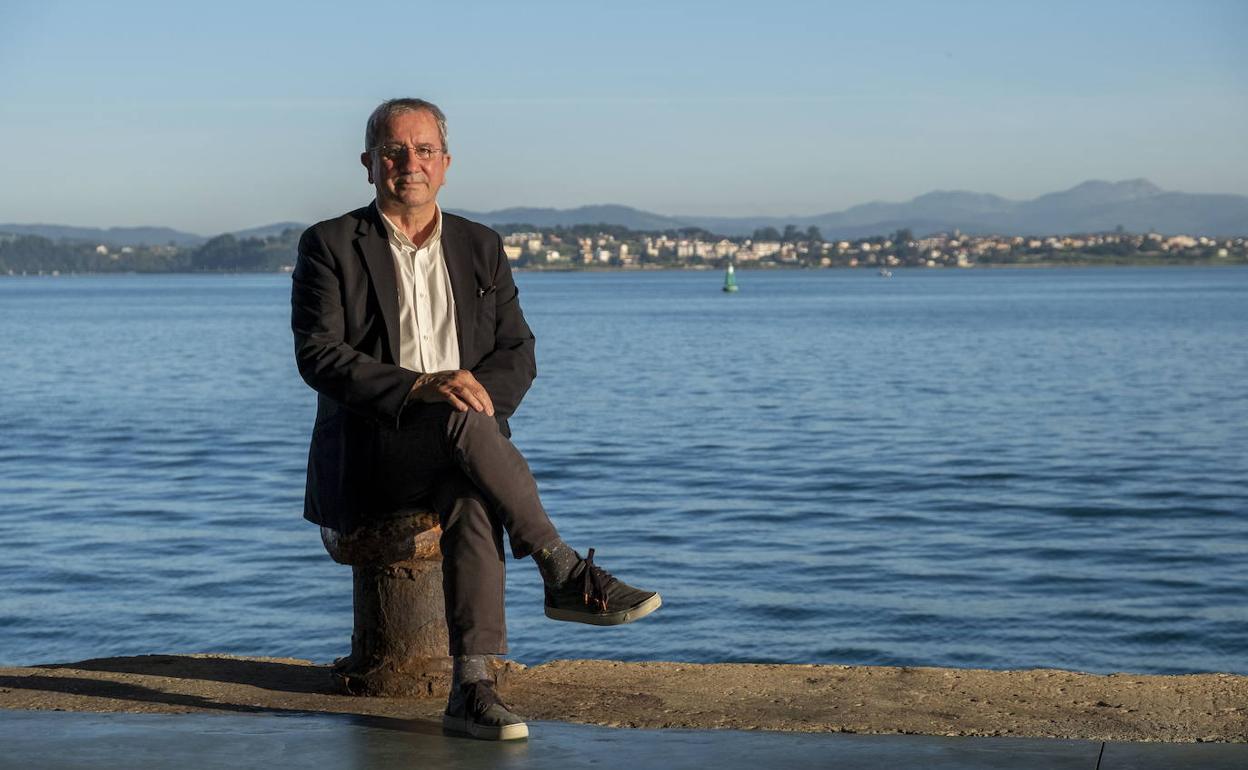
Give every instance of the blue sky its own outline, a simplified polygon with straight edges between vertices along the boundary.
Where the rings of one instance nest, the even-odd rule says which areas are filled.
[[[621,203],[665,214],[814,214],[873,200],[904,200],[934,189],[965,189],[1023,199],[1088,180],[1146,177],[1169,190],[1248,194],[1248,2],[860,2],[404,3],[102,3],[0,1],[0,222],[48,222],[94,226],[158,224],[208,234],[284,220],[310,221],[335,215],[372,198],[357,158],[366,114],[382,99],[403,94],[431,98],[449,114],[453,163],[441,200],[450,210]]]

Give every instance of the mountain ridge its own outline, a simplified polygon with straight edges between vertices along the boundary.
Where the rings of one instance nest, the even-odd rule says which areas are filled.
[[[620,226],[642,231],[672,230],[695,227],[726,236],[749,235],[759,228],[817,227],[825,238],[854,238],[887,234],[903,228],[918,234],[957,230],[973,234],[1054,235],[1109,231],[1181,233],[1219,237],[1248,236],[1248,195],[1168,192],[1144,178],[1118,181],[1088,180],[1067,189],[1024,200],[1012,200],[994,194],[960,190],[934,190],[903,202],[868,201],[837,212],[798,216],[691,216],[659,214],[619,204],[595,204],[563,209],[548,207],[513,207],[483,212],[447,209],[491,226],[530,225],[538,228],[600,224]],[[0,233],[92,242],[117,246],[172,243],[178,246],[198,246],[210,238],[165,227],[88,228],[47,224],[0,224]],[[295,222],[281,222],[228,233],[237,237],[265,237],[305,225]]]

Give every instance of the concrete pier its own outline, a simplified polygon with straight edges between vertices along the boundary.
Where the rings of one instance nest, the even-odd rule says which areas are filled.
[[[300,660],[209,655],[152,655],[0,670],[0,740],[6,747],[0,767],[157,767],[178,765],[242,767],[271,751],[289,759],[264,760],[266,770],[293,767],[312,757],[365,752],[368,762],[347,758],[340,766],[396,767],[417,757],[439,756],[442,767],[544,767],[556,756],[599,767],[818,767],[1095,767],[1197,767],[1248,767],[1248,677],[1220,674],[1174,676],[1098,675],[1053,670],[1009,671],[808,665],[643,663],[560,661],[510,671],[505,699],[531,721],[531,739],[521,747],[490,746],[442,735],[438,724],[444,698],[370,698],[337,694],[328,667]]]

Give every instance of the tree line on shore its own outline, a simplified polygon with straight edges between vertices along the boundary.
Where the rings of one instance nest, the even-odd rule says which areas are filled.
[[[288,228],[277,234],[264,237],[240,237],[226,233],[193,247],[165,245],[118,246],[65,239],[55,240],[35,235],[0,234],[0,275],[55,273],[274,272],[290,269],[295,260],[300,229]],[[976,256],[975,263],[986,264],[1062,263],[1067,264],[1144,264],[1248,261],[1243,239],[1237,239],[1231,254],[1216,254],[1212,246],[1165,252],[1157,250],[1157,241],[1145,236],[1129,236],[1119,232],[1117,239],[1085,244],[1074,250],[1053,250],[1046,247],[1020,248]],[[634,254],[644,254],[642,243],[647,239],[659,238],[715,242],[723,237],[696,227],[650,233],[612,225],[583,225],[536,228],[529,225],[505,225],[495,228],[505,235],[526,232],[540,235],[543,242],[575,244],[579,239],[604,239],[632,245]],[[830,244],[815,227],[800,229],[791,225],[782,232],[770,227],[756,230],[750,238],[731,238],[732,242],[771,241],[802,246],[796,257],[756,260],[756,265],[820,266],[816,254],[823,254],[824,267],[864,264],[840,258],[827,259]],[[850,253],[888,243],[902,266],[926,264],[922,241],[906,228],[886,236],[857,239]],[[640,257],[640,262],[656,267],[715,266],[727,260],[678,255],[673,249],[665,248]],[[574,259],[556,266],[526,253],[517,263],[520,267],[579,267]]]
[[[217,236],[196,247],[180,247],[168,245],[121,247],[70,240],[55,240],[33,235],[0,235],[0,274],[126,272],[275,272],[289,267],[294,261],[300,231],[292,227],[275,236],[240,238],[231,234]]]

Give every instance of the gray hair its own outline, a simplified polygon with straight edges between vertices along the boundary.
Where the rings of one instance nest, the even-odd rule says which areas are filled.
[[[367,122],[365,136],[365,150],[367,151],[376,146],[380,135],[391,120],[401,114],[424,111],[433,116],[437,124],[444,153],[449,150],[447,139],[447,123],[445,115],[439,107],[428,101],[416,98],[398,98],[384,101],[373,111]]]

